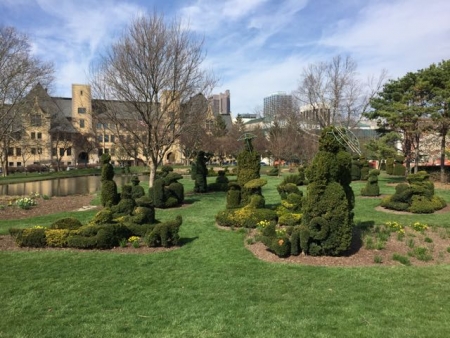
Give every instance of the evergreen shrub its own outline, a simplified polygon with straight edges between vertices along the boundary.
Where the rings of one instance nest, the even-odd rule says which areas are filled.
[[[45,229],[43,228],[27,228],[17,232],[15,239],[18,246],[23,247],[28,247],[41,248],[46,246],[46,242]]]
[[[167,221],[163,223],[156,224],[151,232],[147,233],[144,240],[149,247],[158,247],[160,246],[165,247],[169,247],[173,246],[178,245],[180,237],[179,236],[179,229],[182,223],[182,217],[178,215],[175,220]]]
[[[79,228],[83,225],[79,220],[73,217],[69,217],[65,218],[62,218],[55,221],[51,224],[49,228],[52,229],[64,229],[75,230]]]
[[[361,189],[361,195],[364,196],[379,196],[380,194],[380,189],[378,183],[378,177],[380,173],[380,171],[376,169],[374,169],[369,172],[369,176],[365,187]]]
[[[70,233],[70,229],[58,228],[55,228],[51,229],[45,229],[46,245],[49,247],[57,247],[61,248],[67,246],[67,239]]]
[[[386,173],[389,175],[393,175],[394,173],[394,158],[390,157],[388,158],[387,158],[385,163],[386,169]]]

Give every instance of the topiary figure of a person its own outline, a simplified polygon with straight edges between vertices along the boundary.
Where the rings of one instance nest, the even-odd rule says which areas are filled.
[[[135,200],[132,197],[132,186],[128,185],[123,185],[125,186],[122,186],[121,198],[118,204],[111,207],[111,211],[113,212],[114,218],[127,215],[132,215],[133,211],[136,206]]]
[[[335,137],[334,127],[327,127],[322,132],[319,142],[319,151],[314,158],[307,172],[309,183],[307,190],[307,194],[302,207],[302,227],[306,229],[302,233],[307,234],[308,238],[299,238],[305,248],[301,248],[306,254],[315,255],[328,255],[335,256],[343,254],[349,250],[351,246],[353,222],[354,194],[350,186],[351,180],[351,156]]]
[[[199,151],[197,155],[195,163],[192,164],[191,169],[191,178],[195,180],[194,192],[199,193],[203,193],[207,192],[207,180],[208,170],[206,164],[210,158],[210,154],[208,154],[203,151]]]
[[[131,194],[133,199],[136,199],[141,197],[145,195],[145,191],[143,187],[139,185],[140,181],[137,175],[134,175],[131,180],[132,188]]]
[[[260,160],[261,156],[253,148],[252,144],[252,140],[255,136],[246,132],[240,139],[245,141],[245,148],[238,154],[237,161],[238,166],[237,175],[237,182],[241,187],[241,206],[247,205],[250,201],[252,191],[245,188],[245,184],[250,181],[256,179],[260,179]]]
[[[113,205],[117,204],[119,200],[119,196],[117,190],[117,185],[113,179],[114,177],[114,168],[110,162],[111,158],[109,154],[103,154],[100,159],[102,165],[101,180],[101,202],[102,206],[106,207],[110,207]]]
[[[380,170],[376,169],[374,169],[369,171],[368,179],[367,183],[365,187],[361,189],[361,195],[364,196],[379,196],[380,194],[380,189],[378,183],[378,177],[380,174]]]

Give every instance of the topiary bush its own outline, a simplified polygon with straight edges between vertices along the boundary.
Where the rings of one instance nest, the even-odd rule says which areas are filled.
[[[227,203],[226,208],[229,209],[235,209],[240,207],[241,203],[241,187],[237,182],[233,181],[234,182],[229,182],[228,186],[227,199]]]
[[[394,158],[390,157],[386,159],[386,173],[389,175],[393,175],[394,173],[394,165],[395,161]]]
[[[300,237],[303,244],[302,249],[305,253],[313,255],[330,255],[335,256],[343,254],[349,250],[352,238],[353,218],[353,210],[355,201],[354,194],[350,186],[351,180],[351,156],[337,140],[334,135],[336,131],[331,127],[323,129],[319,143],[319,151],[314,158],[308,170],[307,175],[309,182],[307,189],[307,194],[303,202],[302,213],[302,227],[307,229],[303,234],[309,233],[309,239]]]
[[[114,168],[110,162],[111,158],[109,154],[103,154],[100,159],[100,163],[102,164],[101,181],[101,202],[102,206],[107,207],[117,204],[119,200],[119,196],[117,192],[117,185],[113,179],[114,175]]]
[[[399,176],[405,176],[406,170],[404,163],[405,157],[401,155],[396,155],[395,158],[392,175]]]
[[[119,245],[120,240],[129,238],[131,236],[131,232],[125,225],[117,223],[113,224],[87,225],[82,227],[75,232],[70,234],[67,238],[67,246],[70,247],[84,249],[110,249]]]
[[[216,216],[216,223],[220,226],[232,227],[255,228],[260,221],[272,221],[276,222],[278,220],[278,216],[274,210],[266,209],[242,208],[237,209],[230,209],[219,212]]]
[[[379,196],[380,194],[380,189],[378,183],[378,176],[380,175],[380,171],[378,169],[374,169],[369,172],[367,183],[365,187],[361,189],[361,195],[364,196]]]
[[[352,160],[351,171],[351,175],[352,181],[356,181],[361,179],[361,164],[359,155],[353,155]]]
[[[15,234],[15,240],[17,245],[21,247],[29,247],[40,248],[45,247],[47,243],[46,240],[45,229],[42,227],[33,227],[35,228],[19,229]]]
[[[429,179],[428,173],[424,171],[420,171],[417,173],[408,175],[407,179],[408,183],[401,183],[396,186],[394,194],[383,199],[380,205],[386,208],[394,210],[408,211],[414,213],[432,213],[437,210],[441,209],[446,206],[446,202],[438,196],[434,195],[434,184]]]
[[[195,182],[194,188],[194,192],[199,193],[203,193],[207,192],[207,182],[208,170],[206,164],[210,159],[211,155],[203,151],[199,151],[197,155],[196,160],[191,166],[191,177]]]
[[[219,169],[218,174],[214,183],[208,184],[208,191],[226,191],[228,190],[228,186],[229,180],[227,176],[226,178],[226,174],[225,170],[220,170]]]
[[[134,175],[131,180],[132,186],[131,196],[134,200],[135,199],[145,196],[145,191],[143,187],[139,185],[140,181],[138,177],[139,176]]]
[[[178,215],[175,220],[169,221],[155,225],[151,232],[147,233],[144,240],[149,247],[158,247],[160,246],[165,247],[169,247],[173,246],[178,245],[179,241],[179,229],[182,223],[182,217]]]
[[[57,247],[62,248],[67,246],[67,239],[70,233],[70,229],[61,229],[55,228],[53,229],[46,229],[45,232],[46,242],[46,246],[51,247]]]
[[[361,180],[367,180],[369,175],[370,168],[370,164],[369,163],[365,157],[361,156],[360,158],[361,172]]]
[[[68,217],[60,219],[59,219],[52,223],[49,228],[52,229],[65,229],[74,230],[79,229],[82,225],[82,223],[77,219],[73,217]]]

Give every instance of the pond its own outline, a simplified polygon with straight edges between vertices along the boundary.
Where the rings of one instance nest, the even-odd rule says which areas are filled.
[[[84,194],[92,194],[100,190],[101,186],[100,176],[79,176],[81,177],[61,178],[31,182],[16,183],[4,185],[0,185],[0,195],[15,196],[27,196],[33,193],[38,193],[42,195],[46,195],[50,197],[55,196],[64,196]],[[119,189],[122,185],[130,183],[132,176],[129,175],[125,176],[119,176],[113,177]],[[147,176],[138,177],[141,182],[148,180]]]

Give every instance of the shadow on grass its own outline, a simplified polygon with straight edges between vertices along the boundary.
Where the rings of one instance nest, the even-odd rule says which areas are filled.
[[[362,222],[358,222],[354,228],[353,227],[352,236],[352,241],[350,249],[347,254],[347,256],[351,256],[355,254],[361,249],[363,245],[363,241],[362,239],[364,232],[371,228],[375,225],[375,221],[364,221]]]
[[[193,242],[199,238],[197,235],[196,237],[186,238],[187,237],[180,238],[179,243],[179,245],[180,247],[184,246]]]

